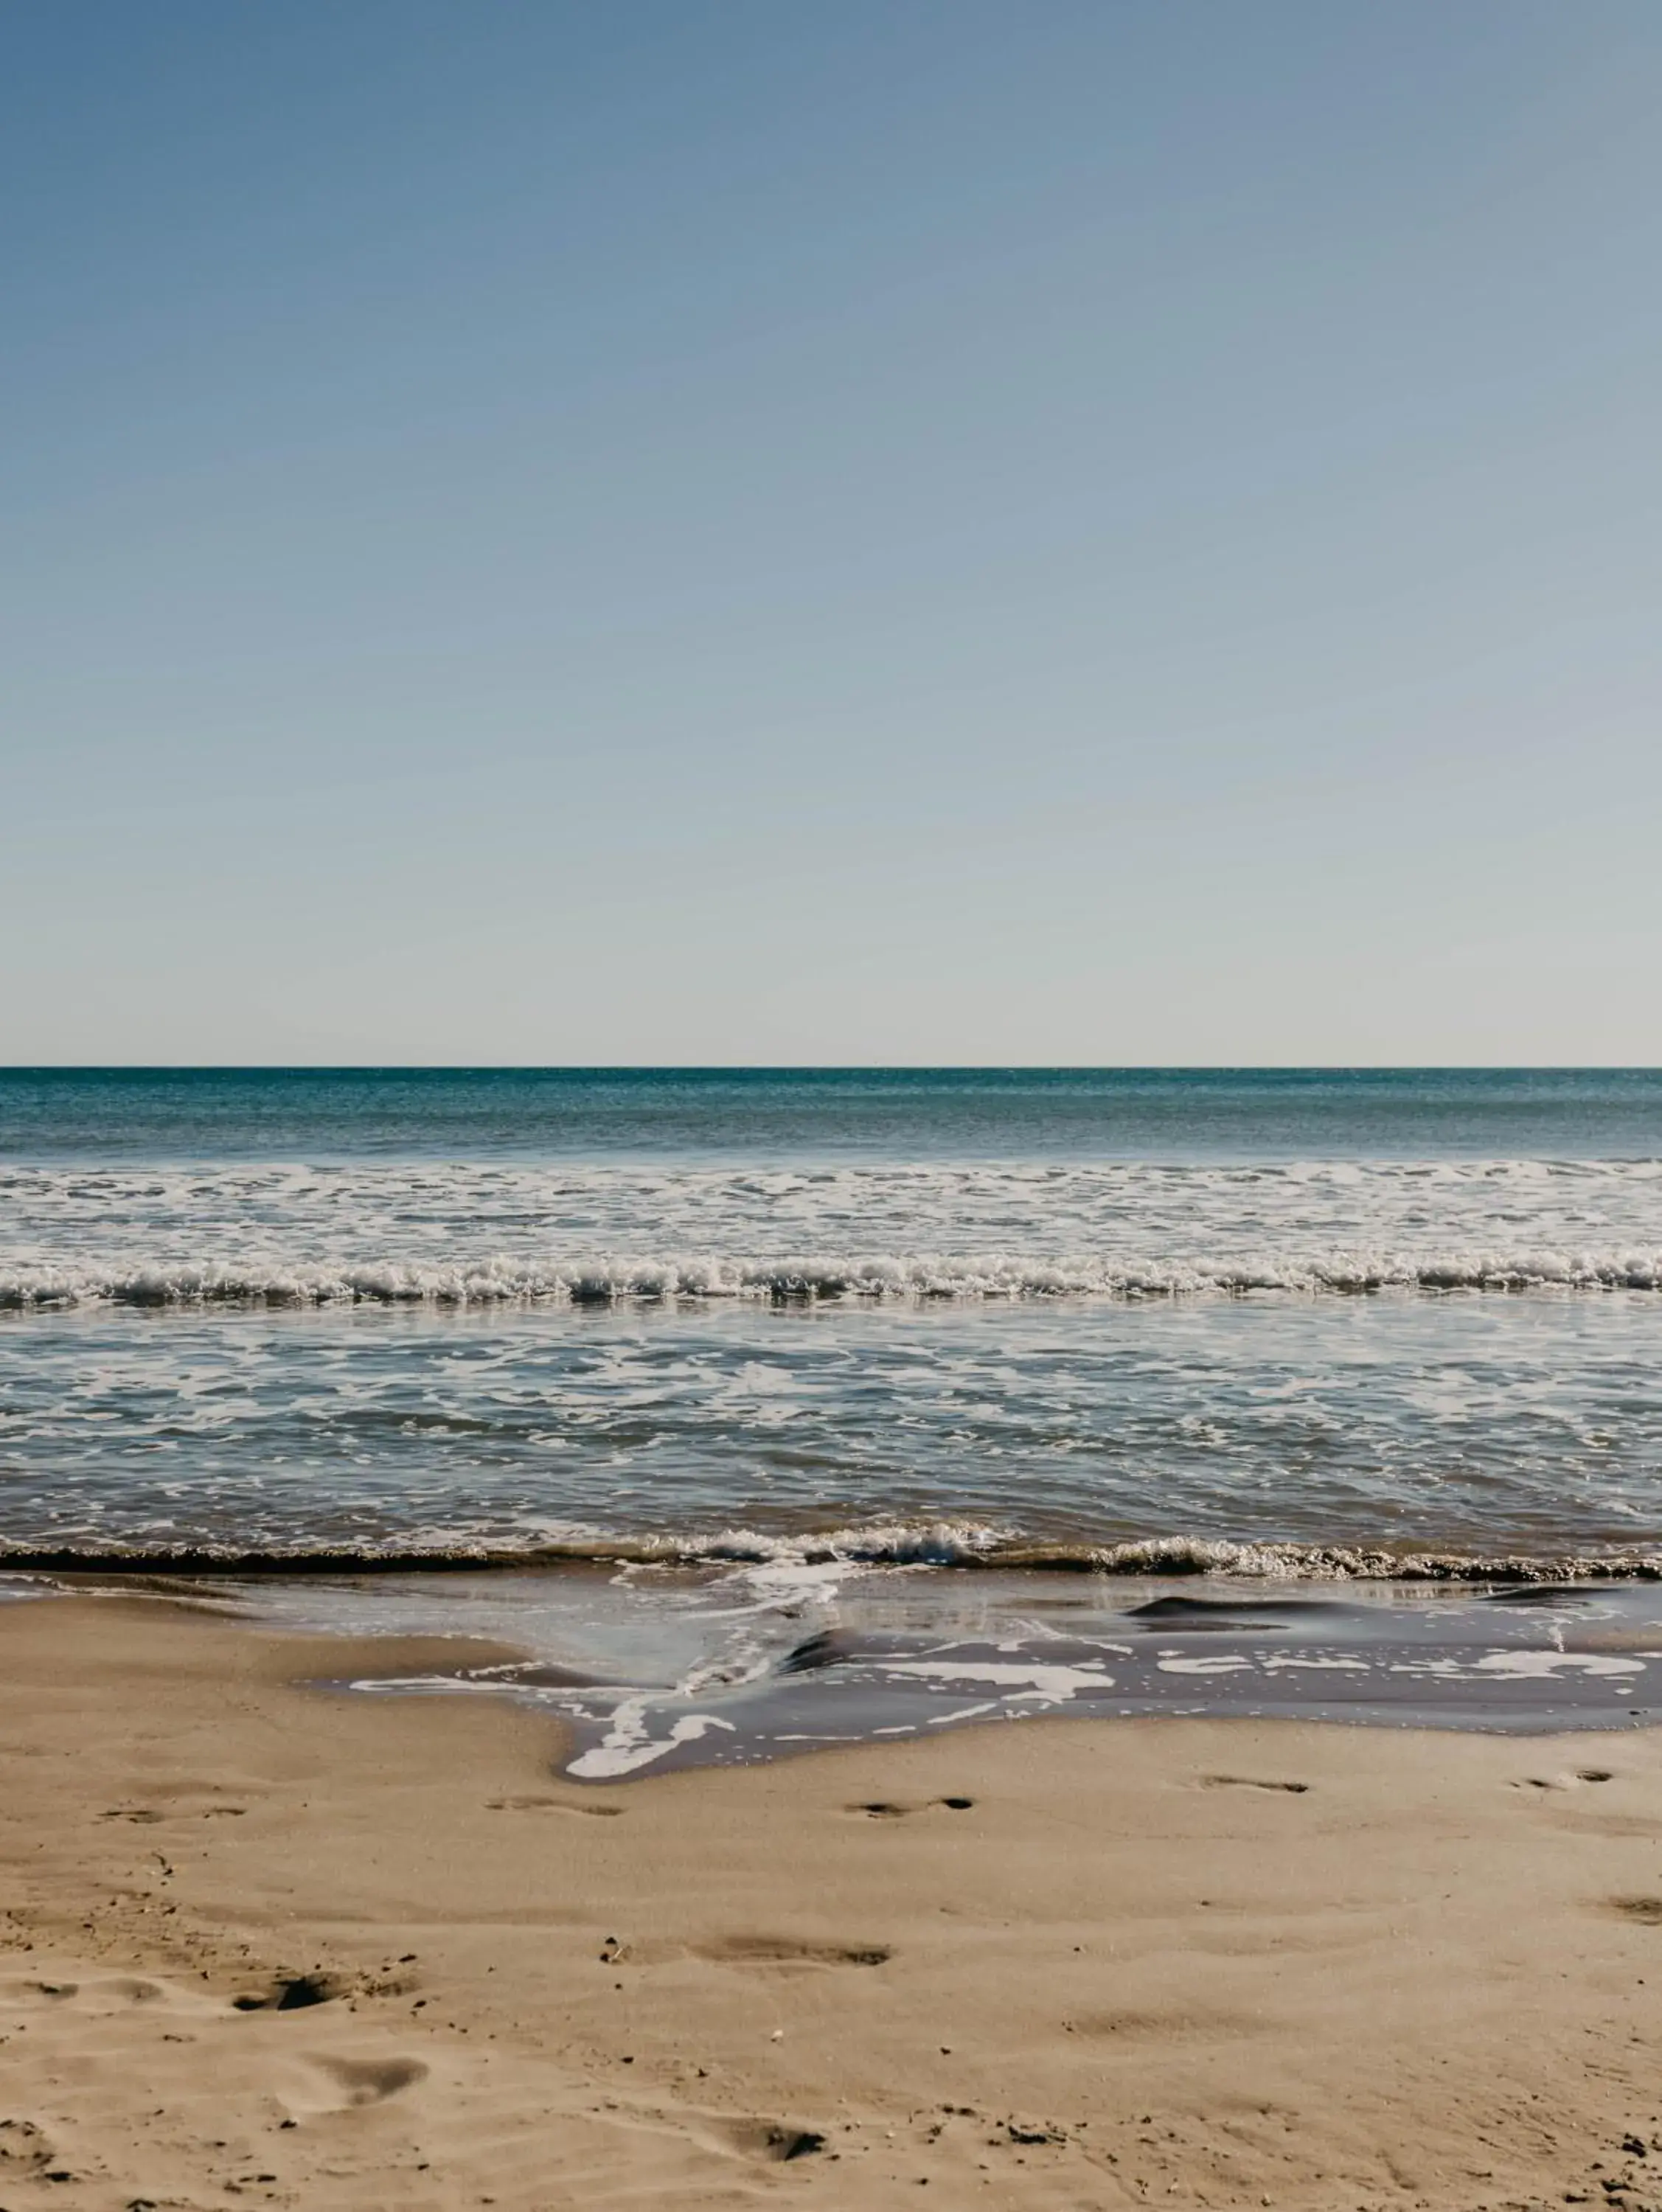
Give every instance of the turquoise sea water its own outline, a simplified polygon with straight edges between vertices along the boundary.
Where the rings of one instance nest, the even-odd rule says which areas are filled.
[[[1650,1158],[1662,1152],[1662,1070],[764,1069],[0,1070],[0,1160],[409,1158],[751,1157],[761,1160],[855,1155],[894,1158],[1258,1159],[1384,1158]]]

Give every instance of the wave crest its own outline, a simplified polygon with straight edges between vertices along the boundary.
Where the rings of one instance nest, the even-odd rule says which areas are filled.
[[[553,1571],[594,1566],[899,1569],[1103,1574],[1129,1578],[1213,1577],[1223,1580],[1519,1584],[1662,1580],[1662,1551],[1616,1549],[1549,1553],[1486,1553],[1361,1544],[1319,1544],[1213,1538],[1181,1534],[1105,1541],[1032,1538],[974,1522],[892,1522],[790,1534],[743,1529],[635,1538],[593,1532],[512,1544],[445,1535],[335,1548],[301,1544],[248,1551],[228,1543],[40,1546],[0,1540],[0,1572],[143,1577],[357,1576],[392,1573]]]
[[[1140,1259],[1016,1253],[817,1255],[753,1258],[703,1255],[530,1263],[506,1257],[445,1265],[384,1260],[346,1266],[247,1261],[156,1262],[119,1268],[39,1267],[0,1274],[0,1310],[36,1310],[89,1306],[247,1306],[587,1304],[635,1301],[975,1301],[1073,1297],[1119,1302],[1266,1292],[1355,1296],[1385,1291],[1655,1291],[1662,1288],[1662,1250],[1533,1249],[1410,1254],[1360,1250],[1245,1261],[1201,1256]]]

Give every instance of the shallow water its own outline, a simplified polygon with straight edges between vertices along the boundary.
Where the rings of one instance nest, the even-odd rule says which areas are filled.
[[[813,1573],[888,1564],[933,1635],[968,1601],[953,1565],[1064,1562],[1288,1577],[1662,1574],[1662,1076],[1653,1072],[270,1073],[0,1074],[0,1563],[180,1567],[592,1559]],[[678,1619],[671,1581],[644,1579],[618,1617],[648,1641]],[[1195,1675],[1208,1699],[1237,1699],[1244,1681]]]
[[[454,1667],[411,1677],[389,1666],[337,1686],[368,1694],[505,1695],[560,1717],[570,1735],[564,1771],[597,1784],[687,1765],[752,1764],[840,1743],[925,1736],[959,1726],[1030,1718],[1230,1715],[1533,1733],[1648,1727],[1662,1717],[1662,1585],[1515,1586],[1453,1590],[1382,1583],[1329,1592],[1213,1577],[1175,1594],[1168,1583],[1111,1576],[870,1569],[828,1563],[667,1569],[194,1583],[178,1594],[278,1627],[356,1635],[484,1638],[524,1653],[518,1663],[478,1665],[460,1643]]]
[[[859,1551],[953,1559],[1006,1544],[1057,1551],[1158,1537],[1542,1555],[1652,1542],[1662,1416],[1655,1357],[1662,1306],[1648,1293],[1192,1300],[1130,1307],[1032,1300],[1008,1305],[717,1307],[135,1314],[91,1309],[0,1327],[0,1528],[12,1543],[57,1547],[329,1549],[402,1555],[481,1547],[777,1550],[835,1540]]]

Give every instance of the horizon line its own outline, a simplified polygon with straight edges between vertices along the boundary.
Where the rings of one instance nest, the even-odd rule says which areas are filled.
[[[53,1061],[0,1062],[0,1079],[73,1076],[440,1075],[769,1077],[841,1075],[1307,1075],[1662,1074],[1662,1063],[1611,1061]]]

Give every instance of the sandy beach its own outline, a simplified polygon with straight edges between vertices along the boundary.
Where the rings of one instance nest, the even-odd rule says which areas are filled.
[[[276,1636],[152,1601],[82,1597],[0,1608],[4,1673],[0,2204],[202,2207],[239,2197],[307,2208],[916,2203],[1059,2206],[1462,2207],[1662,2199],[1662,2097],[1655,2081],[1662,1977],[1662,1741],[1649,1730],[1532,1740],[1269,1723],[1037,1721],[758,1766],[587,1789],[554,1779],[549,1721],[480,1698],[363,1698],[314,1686],[364,1664],[367,1647]]]
[[[0,2212],[1662,2212],[1662,0],[763,4],[746,0],[55,0],[0,9],[9,453],[0,979]]]

